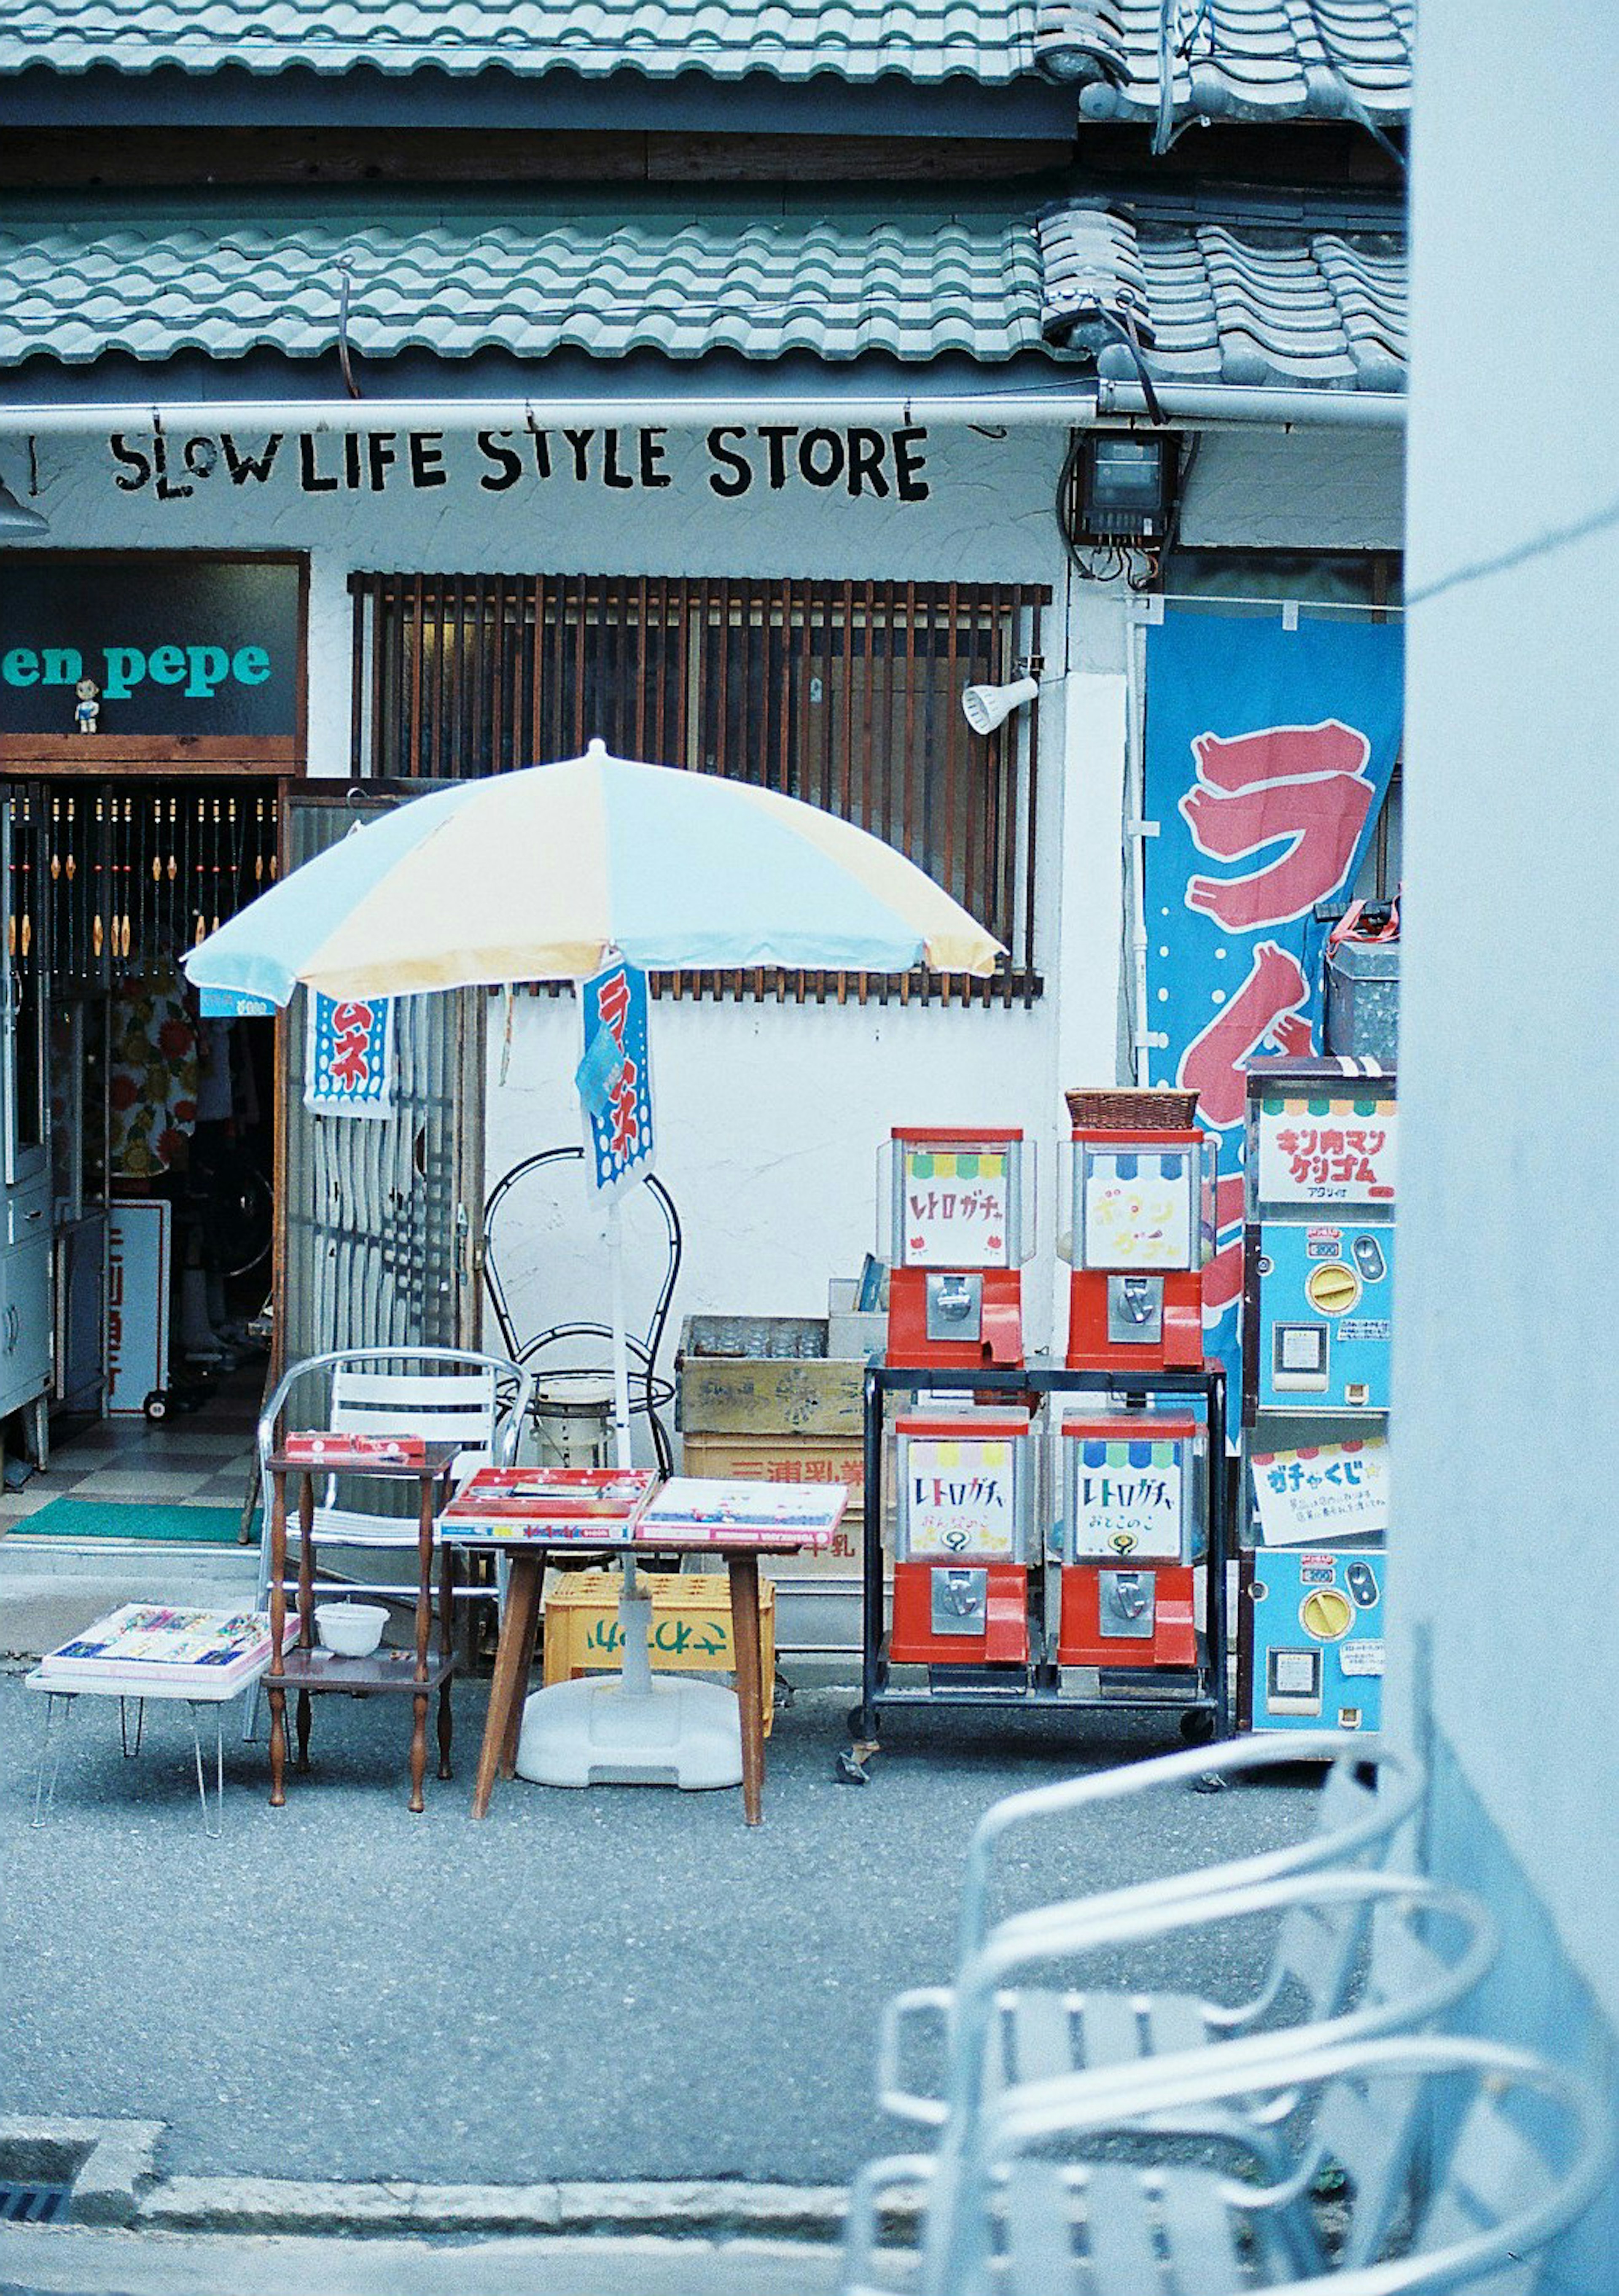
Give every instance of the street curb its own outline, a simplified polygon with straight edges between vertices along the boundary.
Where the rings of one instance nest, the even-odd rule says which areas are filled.
[[[138,2203],[138,2227],[166,2232],[449,2235],[539,2233],[630,2233],[709,2239],[740,2235],[830,2242],[840,2236],[848,2198],[843,2187],[750,2184],[726,2180],[544,2182],[528,2185],[433,2185],[398,2180],[362,2184],[181,2175],[151,2187]]]
[[[157,2152],[165,2125],[155,2121],[63,2117],[0,2116],[0,2169],[18,2181],[72,2182],[71,2213],[74,2222],[86,2226],[121,2227],[135,2223],[143,2191],[155,2178]]]

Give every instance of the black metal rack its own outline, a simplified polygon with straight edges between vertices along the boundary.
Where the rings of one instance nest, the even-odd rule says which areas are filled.
[[[854,1744],[838,1761],[839,1775],[859,1781],[877,1744],[879,1710],[912,1706],[993,1708],[1001,1711],[1173,1711],[1189,1740],[1218,1739],[1230,1735],[1226,1567],[1231,1550],[1230,1487],[1225,1463],[1226,1379],[1222,1365],[1208,1362],[1200,1369],[1075,1370],[1051,1360],[1033,1357],[1026,1365],[965,1369],[872,1363],[866,1371],[863,1390],[864,1526],[863,1556],[863,1665],[861,1702],[849,1717]],[[1057,1662],[1045,1659],[1031,1667],[1021,1687],[993,1681],[890,1685],[883,1561],[885,1435],[888,1396],[942,1391],[988,1393],[1008,1398],[1053,1394],[1173,1395],[1200,1398],[1209,1444],[1207,1552],[1194,1687],[1153,1694],[1150,1669],[1127,1669],[1149,1679],[1124,1695],[1081,1695],[1062,1689]]]

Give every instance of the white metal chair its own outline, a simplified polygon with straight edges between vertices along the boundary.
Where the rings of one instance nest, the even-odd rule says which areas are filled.
[[[1614,2156],[1612,2120],[1588,2083],[1526,2053],[1488,2041],[1419,2035],[1300,2046],[1211,2050],[1100,2083],[1085,2075],[1009,2094],[989,2117],[974,2172],[954,2188],[926,2158],[876,2162],[857,2181],[850,2212],[846,2296],[887,2296],[895,2285],[876,2241],[886,2198],[902,2188],[925,2196],[921,2272],[903,2284],[917,2296],[1417,2296],[1464,2289],[1477,2296],[1533,2296],[1545,2249],[1600,2191]],[[1173,2132],[1234,2108],[1277,2098],[1303,2099],[1312,2134],[1301,2158],[1281,2163],[1272,2136],[1236,2118],[1226,2131],[1239,2173],[1187,2159]],[[1310,2199],[1325,2168],[1341,2172],[1347,2193],[1348,2236],[1330,2262]]]
[[[480,1464],[511,1464],[532,1396],[532,1374],[505,1358],[472,1350],[423,1346],[335,1351],[305,1359],[289,1367],[261,1413],[257,1437],[263,1507],[256,1607],[265,1608],[270,1586],[272,1492],[267,1462],[283,1433],[293,1429],[374,1435],[411,1435],[460,1445],[453,1475],[458,1486]],[[414,1603],[415,1576],[397,1584],[365,1574],[361,1562],[373,1554],[417,1552],[418,1534],[414,1511],[389,1513],[356,1503],[366,1488],[363,1473],[328,1473],[317,1496],[314,1525],[321,1583],[363,1588],[368,1596]],[[300,1526],[289,1507],[288,1560],[298,1553]],[[249,1740],[257,1727],[257,1695],[248,1700],[242,1735]],[[489,1600],[493,1588],[456,1587],[457,1596]],[[371,1491],[388,1496],[387,1487],[372,1483]],[[290,1572],[286,1587],[296,1589],[296,1574]]]
[[[1151,1840],[1155,1797],[1183,1790],[1210,1775],[1250,1778],[1304,1761],[1329,1760],[1312,1831],[1294,1843],[1212,1866],[1184,1865],[1122,1891],[1072,1892],[1056,1911],[1060,1921],[1073,1923],[1085,1912],[1100,1920],[1111,1910],[1158,1909],[1310,1873],[1379,1866],[1419,1802],[1426,1781],[1420,1764],[1373,1741],[1346,1741],[1341,1733],[1312,1733],[1287,1739],[1245,1739],[1068,1780],[1003,1798],[985,1813],[969,1842],[961,1915],[959,1967],[965,1969],[983,1948],[990,1931],[996,1865],[1010,1836],[1031,1825],[1082,1826],[1086,1814],[1107,1803],[1142,1802],[1141,1838]],[[953,1987],[912,1988],[885,2012],[879,2043],[879,2088],[885,2107],[902,2118],[937,2126],[946,2114],[942,2087],[931,2095],[906,2087],[901,2064],[925,2047],[920,2032],[949,2036],[956,2004]],[[1085,2047],[1083,2034],[1030,1997],[1007,2013],[1008,2079],[1017,2081],[1033,2066],[1046,2074],[1057,2069],[1051,2054],[1064,2033],[1071,2047]],[[1158,2010],[1158,2027],[1178,2048],[1203,2037],[1200,2013],[1185,2003],[1177,2009],[1165,2000]]]

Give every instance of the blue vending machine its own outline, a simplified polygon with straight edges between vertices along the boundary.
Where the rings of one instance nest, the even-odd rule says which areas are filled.
[[[1244,1304],[1244,1493],[1239,1646],[1239,1714],[1249,1730],[1377,1730],[1381,1725],[1382,1610],[1388,1513],[1387,1428],[1394,1259],[1395,1078],[1370,1059],[1316,1058],[1253,1062],[1248,1071]]]

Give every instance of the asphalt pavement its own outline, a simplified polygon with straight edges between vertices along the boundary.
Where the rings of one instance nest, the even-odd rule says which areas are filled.
[[[838,2185],[897,2135],[872,2102],[873,2035],[881,2002],[902,1987],[949,1977],[964,1846],[982,1808],[1008,1791],[1179,1744],[1141,1718],[1088,1721],[906,1713],[891,1718],[868,1786],[837,1780],[848,1692],[802,1692],[770,1742],[764,1827],[743,1827],[738,1793],[502,1785],[484,1824],[467,1816],[484,1685],[457,1685],[457,1779],[429,1784],[426,1816],[406,1813],[407,1708],[393,1700],[315,1702],[313,1776],[290,1778],[286,1808],[268,1808],[266,1753],[227,1733],[224,1840],[202,1838],[186,1710],[149,1707],[142,1752],[122,1759],[116,1702],[82,1700],[48,1824],[29,1828],[43,1702],[12,1675],[0,1687],[0,2112],[149,2118],[165,2123],[164,2174],[459,2182],[706,2177]],[[1306,1779],[1160,1800],[1150,1827],[1122,1805],[1029,1844],[1010,1866],[1010,1903],[1071,1894],[1273,1846],[1309,1828],[1315,1794]],[[1226,1936],[1143,1970],[1151,1980],[1241,1989],[1257,1981],[1264,1943]]]

